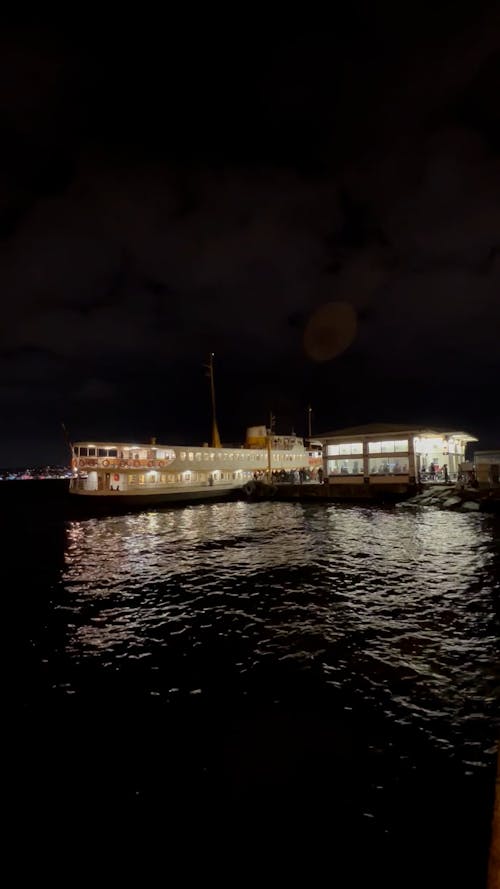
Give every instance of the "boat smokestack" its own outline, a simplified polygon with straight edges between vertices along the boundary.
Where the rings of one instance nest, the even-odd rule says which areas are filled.
[[[257,448],[262,449],[267,446],[267,430],[265,426],[255,426],[251,427],[248,427],[246,431],[246,448]]]

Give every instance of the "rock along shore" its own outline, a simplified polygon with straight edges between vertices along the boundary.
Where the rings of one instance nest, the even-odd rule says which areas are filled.
[[[500,490],[492,489],[481,489],[469,487],[462,487],[451,485],[438,485],[427,487],[416,495],[402,502],[399,506],[410,507],[431,506],[439,509],[472,512],[476,511],[487,512],[500,512]]]

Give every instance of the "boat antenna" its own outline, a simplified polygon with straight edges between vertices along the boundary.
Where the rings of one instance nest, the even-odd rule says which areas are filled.
[[[312,436],[312,408],[309,404],[307,411],[308,409],[308,436],[310,440]]]
[[[209,355],[208,364],[204,365],[207,371],[207,375],[210,381],[211,402],[212,418],[212,447],[217,448],[221,448],[221,444],[216,417],[215,395],[214,376],[214,369],[213,364],[214,354],[212,351]]]

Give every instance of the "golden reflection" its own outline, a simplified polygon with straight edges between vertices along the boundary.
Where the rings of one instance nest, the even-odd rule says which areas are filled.
[[[453,748],[456,724],[480,717],[486,725],[495,703],[494,683],[498,681],[497,637],[495,633],[495,594],[498,583],[498,521],[492,517],[434,510],[241,502],[214,504],[68,524],[63,590],[56,606],[65,625],[67,661],[83,669],[88,661],[104,670],[131,670],[142,688],[167,690],[205,687],[205,682],[243,682],[271,664],[287,671],[308,670],[333,693],[354,690],[368,700],[376,700],[392,721],[433,733],[434,743]]]
[[[355,634],[363,637],[357,655],[357,668],[369,678],[376,662],[387,670],[407,671],[417,683],[429,683],[431,698],[447,678],[457,650],[466,651],[463,660],[469,671],[478,669],[474,643],[464,641],[476,617],[472,605],[484,595],[484,577],[490,568],[494,551],[485,528],[487,517],[429,510],[414,512],[393,509],[310,506],[239,502],[138,514],[70,524],[68,532],[64,581],[68,607],[79,616],[68,631],[67,652],[82,658],[105,652],[106,662],[118,669],[122,658],[129,661],[148,659],[156,646],[186,645],[186,655],[212,631],[219,637],[236,634],[239,645],[257,633],[251,649],[257,660],[273,651],[285,657],[305,657],[304,639],[321,655],[328,681],[335,682],[338,663],[322,652]],[[449,701],[456,707],[462,691],[459,681]],[[398,707],[412,706],[404,693]],[[300,651],[293,655],[295,638]],[[489,644],[483,632],[481,646]]]

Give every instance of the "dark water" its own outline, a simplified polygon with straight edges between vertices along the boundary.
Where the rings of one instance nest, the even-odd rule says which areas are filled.
[[[23,496],[4,498],[4,565],[13,572],[3,591],[10,617],[4,633],[16,642],[11,663],[15,704],[12,726],[15,809],[23,831],[61,833],[82,820],[98,832],[151,839],[151,848],[172,856],[182,841],[196,851],[207,838],[222,860],[238,849],[235,885],[252,862],[273,859],[284,870],[305,867],[309,885],[345,886],[365,885],[483,887],[485,880],[494,785],[499,675],[500,529],[499,517],[394,508],[256,503],[213,504],[81,521],[65,520],[50,481],[37,491],[24,482]],[[81,838],[81,826],[70,831],[73,843]]]

